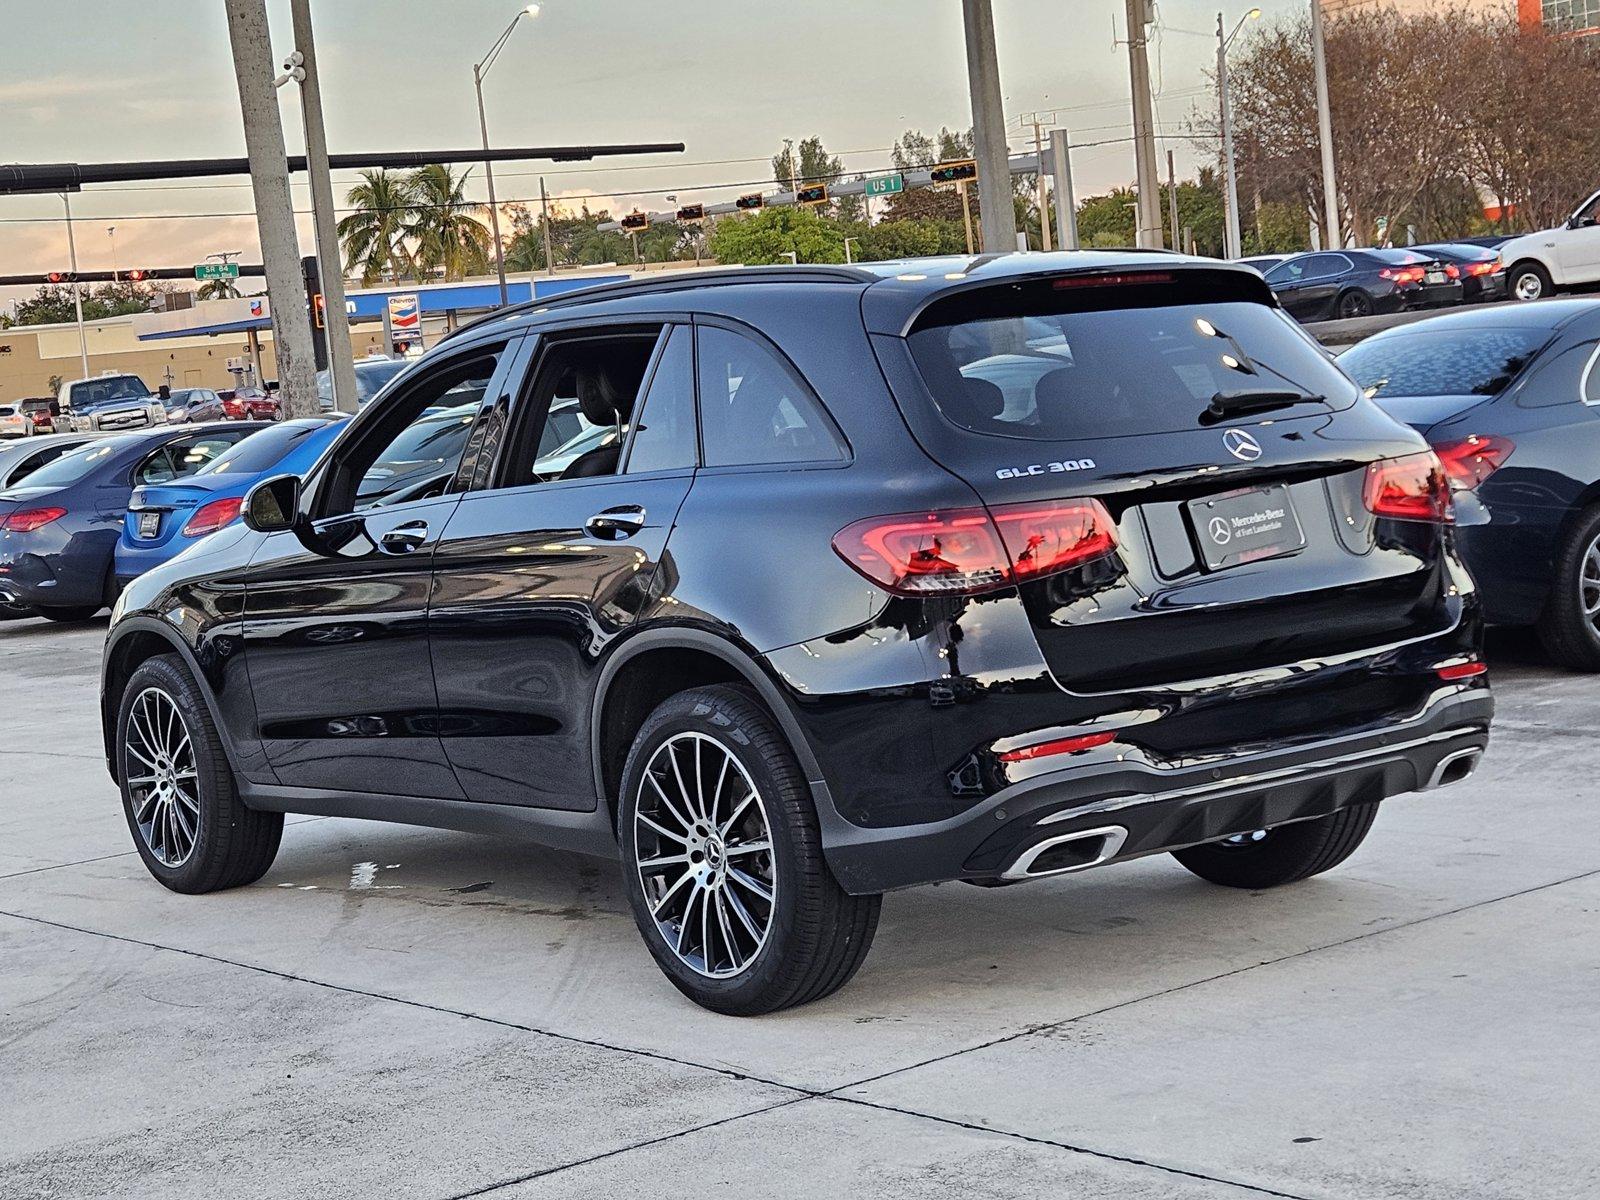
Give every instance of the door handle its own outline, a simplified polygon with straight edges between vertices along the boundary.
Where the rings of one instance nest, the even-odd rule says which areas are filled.
[[[604,540],[623,540],[639,532],[645,526],[646,510],[640,505],[620,505],[602,511],[590,517],[585,523],[585,529],[593,537]]]
[[[390,554],[409,554],[422,547],[427,540],[428,526],[425,521],[417,520],[400,525],[384,533],[379,540],[380,549]]]

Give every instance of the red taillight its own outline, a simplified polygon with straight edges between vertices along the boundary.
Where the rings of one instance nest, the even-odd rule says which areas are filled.
[[[1503,464],[1515,448],[1514,443],[1504,437],[1481,435],[1471,435],[1464,439],[1435,446],[1435,451],[1453,487],[1457,489],[1470,490],[1480,485]]]
[[[0,531],[22,533],[31,532],[66,515],[67,509],[56,507],[47,507],[13,512],[0,522]]]
[[[1068,569],[1110,553],[1117,545],[1110,515],[1098,500],[1086,499],[940,511],[869,518],[846,527],[833,537],[834,550],[852,567],[887,590],[900,595],[977,594]]]
[[[1425,273],[1423,267],[1403,267],[1399,268],[1384,268],[1379,271],[1380,277],[1391,281],[1399,285],[1419,283],[1423,280]]]
[[[215,500],[204,504],[195,511],[181,531],[184,537],[198,537],[212,532],[225,526],[234,520],[239,514],[242,502],[241,498],[232,497]]]
[[[1458,280],[1461,276],[1461,270],[1454,264],[1446,264],[1445,268],[1445,272],[1448,278],[1452,280]]]
[[[1065,290],[1081,288],[1146,285],[1172,282],[1173,276],[1168,272],[1139,272],[1135,273],[1075,275],[1052,280],[1052,290]]]
[[[1447,523],[1454,521],[1454,510],[1449,479],[1437,456],[1431,450],[1399,458],[1369,463],[1364,488],[1364,501],[1368,509],[1377,516],[1402,520]]]
[[[1477,677],[1487,673],[1488,667],[1486,663],[1474,660],[1437,667],[1436,674],[1443,681],[1457,681]]]
[[[1473,276],[1482,276],[1496,273],[1504,268],[1502,262],[1498,258],[1489,260],[1477,262],[1468,265],[1466,269],[1467,274]]]
[[[1116,731],[1106,731],[1069,738],[1052,740],[997,754],[998,761],[1007,763],[1031,760],[1041,757],[1074,753],[1104,745],[1114,741],[1117,735]]]

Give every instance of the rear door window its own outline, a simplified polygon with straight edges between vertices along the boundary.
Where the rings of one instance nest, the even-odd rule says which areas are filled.
[[[973,432],[1052,442],[1194,429],[1218,392],[1295,391],[1342,409],[1358,398],[1348,379],[1278,310],[1256,302],[1155,304],[1145,307],[1099,308],[1077,296],[1076,311],[1048,311],[1052,297],[1046,292],[1006,313],[1006,303],[980,299],[970,306],[959,301],[909,336],[913,356],[939,409],[948,420]]]
[[[719,327],[702,325],[697,332],[699,399],[705,466],[780,464],[842,460],[846,455],[843,440],[810,388],[774,350],[750,337]]]

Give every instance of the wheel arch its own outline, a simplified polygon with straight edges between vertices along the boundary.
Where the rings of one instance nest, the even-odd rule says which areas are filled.
[[[596,791],[602,805],[609,806],[614,826],[619,796],[622,765],[633,734],[659,703],[669,696],[694,687],[720,683],[744,683],[753,689],[778,723],[800,763],[815,798],[826,794],[821,768],[778,683],[762,668],[755,654],[724,637],[696,628],[646,630],[633,636],[610,656],[599,677],[592,709],[591,753]]]
[[[118,623],[108,638],[103,657],[101,699],[102,734],[108,772],[119,783],[114,745],[118,710],[128,682],[138,667],[151,658],[175,652],[183,661],[207,705],[231,768],[238,774],[238,765],[228,729],[222,718],[208,679],[193,650],[176,630],[152,617],[129,617]]]

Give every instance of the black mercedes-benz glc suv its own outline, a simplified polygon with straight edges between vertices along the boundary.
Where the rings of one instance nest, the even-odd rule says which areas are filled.
[[[1255,271],[1173,255],[1083,253],[927,260],[853,268],[749,269],[607,286],[504,312],[457,332],[370,403],[305,477],[264,480],[246,499],[245,519],[133,583],[120,599],[104,656],[105,747],[139,854],[163,885],[196,894],[257,881],[275,859],[285,812],[335,814],[517,836],[620,858],[644,942],[674,985],[707,1008],[749,1015],[824,997],[850,979],[872,942],[883,892],[935,880],[1009,884],[1162,852],[1220,885],[1265,888],[1328,870],[1356,849],[1384,798],[1465,778],[1485,747],[1491,711],[1475,592],[1452,547],[1450,484],[1420,437],[1380,412],[1284,315]],[[464,447],[387,479],[385,449],[446,409],[472,425]]]

